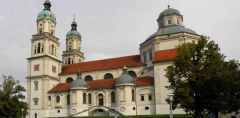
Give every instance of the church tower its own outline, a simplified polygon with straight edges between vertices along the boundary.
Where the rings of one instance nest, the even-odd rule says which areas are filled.
[[[74,19],[71,25],[71,30],[67,33],[66,38],[66,49],[67,50],[63,51],[62,59],[63,57],[63,63],[66,64],[73,64],[82,62],[84,59],[84,54],[85,53],[81,52],[81,36],[79,32],[77,30],[77,23]]]
[[[48,109],[48,103],[51,99],[51,97],[47,94],[50,89],[57,84],[59,80],[59,76],[57,75],[60,73],[61,69],[61,63],[59,53],[59,49],[60,45],[59,40],[55,35],[56,20],[55,16],[51,10],[51,1],[47,0],[44,3],[44,9],[38,14],[36,22],[37,24],[37,33],[32,36],[31,43],[31,55],[28,59],[27,85],[27,99],[29,106],[29,118],[47,118],[49,113],[48,112],[47,107]]]

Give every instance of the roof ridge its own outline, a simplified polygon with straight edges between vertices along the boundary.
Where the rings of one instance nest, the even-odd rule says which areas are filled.
[[[79,63],[71,64],[72,65],[76,65],[84,63],[89,63],[101,61],[112,60],[120,59],[132,57],[141,56],[138,54],[134,54],[136,55],[132,55],[122,56],[109,58],[99,59],[95,60],[85,61]]]

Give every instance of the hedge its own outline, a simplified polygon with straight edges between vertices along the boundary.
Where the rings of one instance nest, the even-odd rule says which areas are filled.
[[[145,115],[141,116],[121,116],[117,118],[169,118],[169,115]],[[115,117],[105,116],[95,117],[89,116],[91,117],[53,117],[56,118],[113,118]],[[194,118],[190,115],[174,115],[174,118]]]

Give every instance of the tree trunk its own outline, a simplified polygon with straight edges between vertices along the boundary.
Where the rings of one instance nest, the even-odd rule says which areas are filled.
[[[196,110],[194,114],[194,118],[201,118],[201,111],[200,110]]]
[[[217,118],[218,118],[218,111],[215,111],[214,113],[214,117]]]

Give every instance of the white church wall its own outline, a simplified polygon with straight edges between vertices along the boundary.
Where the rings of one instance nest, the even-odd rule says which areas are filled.
[[[103,70],[96,71],[86,72],[81,73],[82,75],[83,80],[85,77],[90,75],[91,76],[93,77],[93,80],[99,80],[104,79],[104,75],[108,73],[112,74],[114,78],[114,79],[119,77],[122,73],[122,68],[117,69]],[[77,77],[77,73],[75,74],[65,75],[61,75],[60,78],[61,81],[59,82],[63,83],[67,81],[65,80],[69,77],[73,78],[75,80]],[[133,71],[138,75],[136,76],[140,76],[142,71],[143,67],[131,67],[130,66],[129,71]]]
[[[136,106],[137,114],[140,115],[148,115],[153,114],[155,113],[154,98],[155,97],[154,94],[154,88],[151,86],[148,86],[144,87],[137,87],[136,92]],[[141,99],[141,96],[144,96],[144,100]],[[150,94],[151,98],[149,100],[149,96]]]
[[[170,109],[169,105],[166,101],[166,100],[169,96],[168,95],[172,92],[165,87],[169,85],[168,78],[164,75],[166,75],[166,68],[172,64],[172,62],[160,62],[162,63],[157,63],[154,65],[155,83],[155,89],[156,109],[156,114],[167,114],[171,111],[168,110]],[[173,112],[177,114],[181,114],[186,113],[181,109],[177,109]]]

